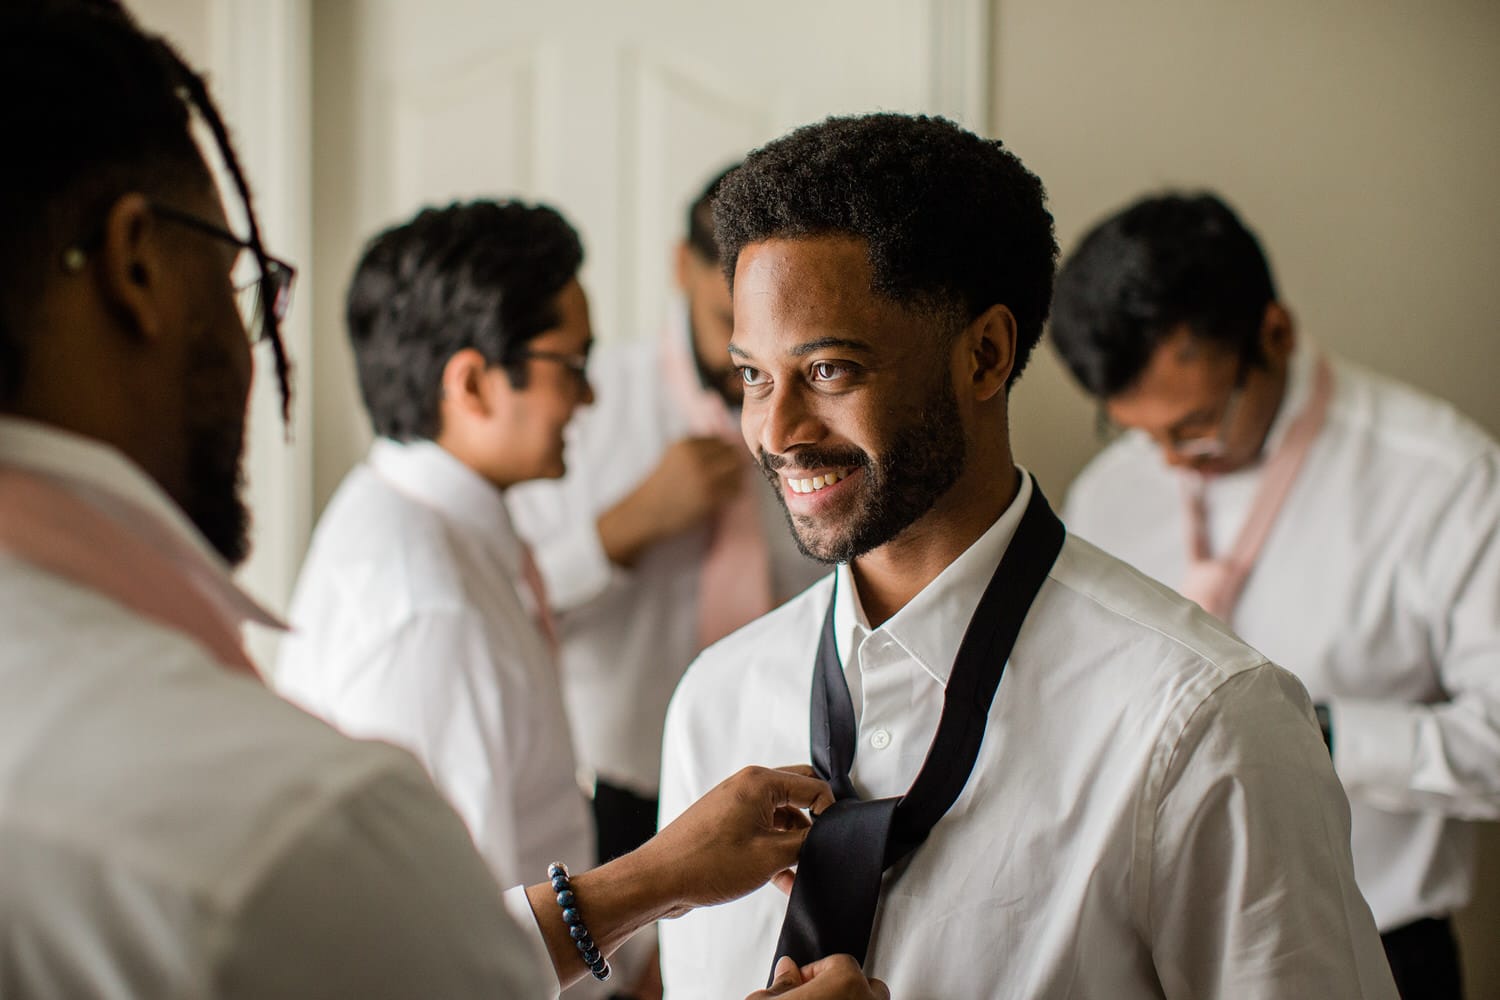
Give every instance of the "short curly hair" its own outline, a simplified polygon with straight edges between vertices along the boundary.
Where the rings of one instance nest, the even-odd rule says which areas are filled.
[[[346,304],[346,318],[364,400],[376,434],[398,440],[434,439],[441,430],[440,399],[443,368],[457,352],[473,348],[491,365],[507,369],[513,385],[525,385],[524,355],[528,341],[560,324],[557,297],[577,275],[585,256],[577,231],[553,208],[516,202],[478,201],[424,210],[409,222],[386,230],[370,241],[351,281]]]
[[[872,291],[901,304],[970,321],[997,303],[1007,306],[1017,320],[1018,342],[1010,383],[1019,376],[1039,338],[1048,313],[1058,249],[1042,183],[1000,141],[982,138],[943,118],[881,113],[832,118],[799,129],[757,150],[721,182],[714,210],[722,266],[732,286],[738,257],[747,245],[769,239],[840,235],[864,240],[874,276]]]

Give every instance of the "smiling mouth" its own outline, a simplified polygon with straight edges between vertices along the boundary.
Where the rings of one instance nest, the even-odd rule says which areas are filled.
[[[792,492],[801,495],[815,493],[852,475],[853,469],[845,471],[836,471],[808,478],[784,477],[785,483]]]

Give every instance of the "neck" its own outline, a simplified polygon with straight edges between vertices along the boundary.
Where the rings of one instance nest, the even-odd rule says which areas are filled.
[[[519,477],[511,475],[508,470],[485,461],[478,449],[472,447],[465,436],[454,432],[445,426],[433,440],[433,442],[491,485],[498,491],[502,492],[521,481]]]
[[[970,460],[963,475],[928,513],[900,533],[895,539],[853,560],[849,568],[870,627],[878,627],[904,607],[989,529],[1013,502],[1019,490],[1019,475],[1007,445],[992,461]],[[1008,474],[996,475],[988,471],[998,468],[1008,470]]]
[[[1252,460],[1264,457],[1264,453],[1271,430],[1287,401],[1291,363],[1289,359],[1278,367],[1273,367],[1266,373],[1265,406],[1263,421],[1259,434],[1259,440]]]

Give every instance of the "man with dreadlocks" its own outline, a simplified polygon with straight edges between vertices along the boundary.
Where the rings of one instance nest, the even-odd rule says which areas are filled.
[[[0,993],[7,997],[537,997],[608,965],[602,957],[646,922],[748,892],[794,862],[808,823],[799,810],[830,805],[828,786],[799,772],[745,769],[641,850],[570,881],[499,892],[460,822],[410,756],[388,745],[353,742],[266,691],[241,646],[242,622],[276,623],[234,585],[228,570],[246,554],[248,515],[236,491],[252,362],[247,334],[270,341],[286,406],[287,367],[278,333],[294,271],[265,253],[239,164],[200,78],[160,39],[143,34],[118,6],[105,0],[10,0],[0,8],[0,86],[37,99],[4,102],[0,131],[25,142],[0,162],[0,690]],[[847,957],[798,969],[786,964],[767,996],[884,998]],[[194,112],[210,127],[249,219],[247,237],[234,235],[189,125]],[[242,254],[256,267],[254,309],[240,317],[229,277]]]

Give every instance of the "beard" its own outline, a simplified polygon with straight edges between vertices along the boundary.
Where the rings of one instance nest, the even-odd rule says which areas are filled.
[[[962,472],[966,458],[966,446],[954,387],[946,377],[940,377],[925,406],[910,420],[895,430],[888,445],[876,456],[856,448],[836,449],[807,448],[787,457],[760,452],[757,459],[763,473],[771,481],[799,549],[808,557],[826,564],[846,563],[887,543],[927,513],[952,488]],[[780,476],[786,472],[830,467],[856,468],[864,473],[859,493],[853,498],[854,510],[843,513],[825,526],[810,516],[792,514],[786,503]]]
[[[699,347],[697,328],[689,311],[687,320],[690,346],[695,368],[701,385],[719,395],[730,411],[737,412],[743,404],[743,381],[736,365],[715,366],[704,356]]]
[[[250,513],[243,499],[243,459],[246,413],[246,392],[231,355],[207,333],[196,340],[188,355],[185,381],[184,436],[186,443],[186,493],[182,505],[189,519],[212,546],[231,566],[239,566],[249,554]]]

